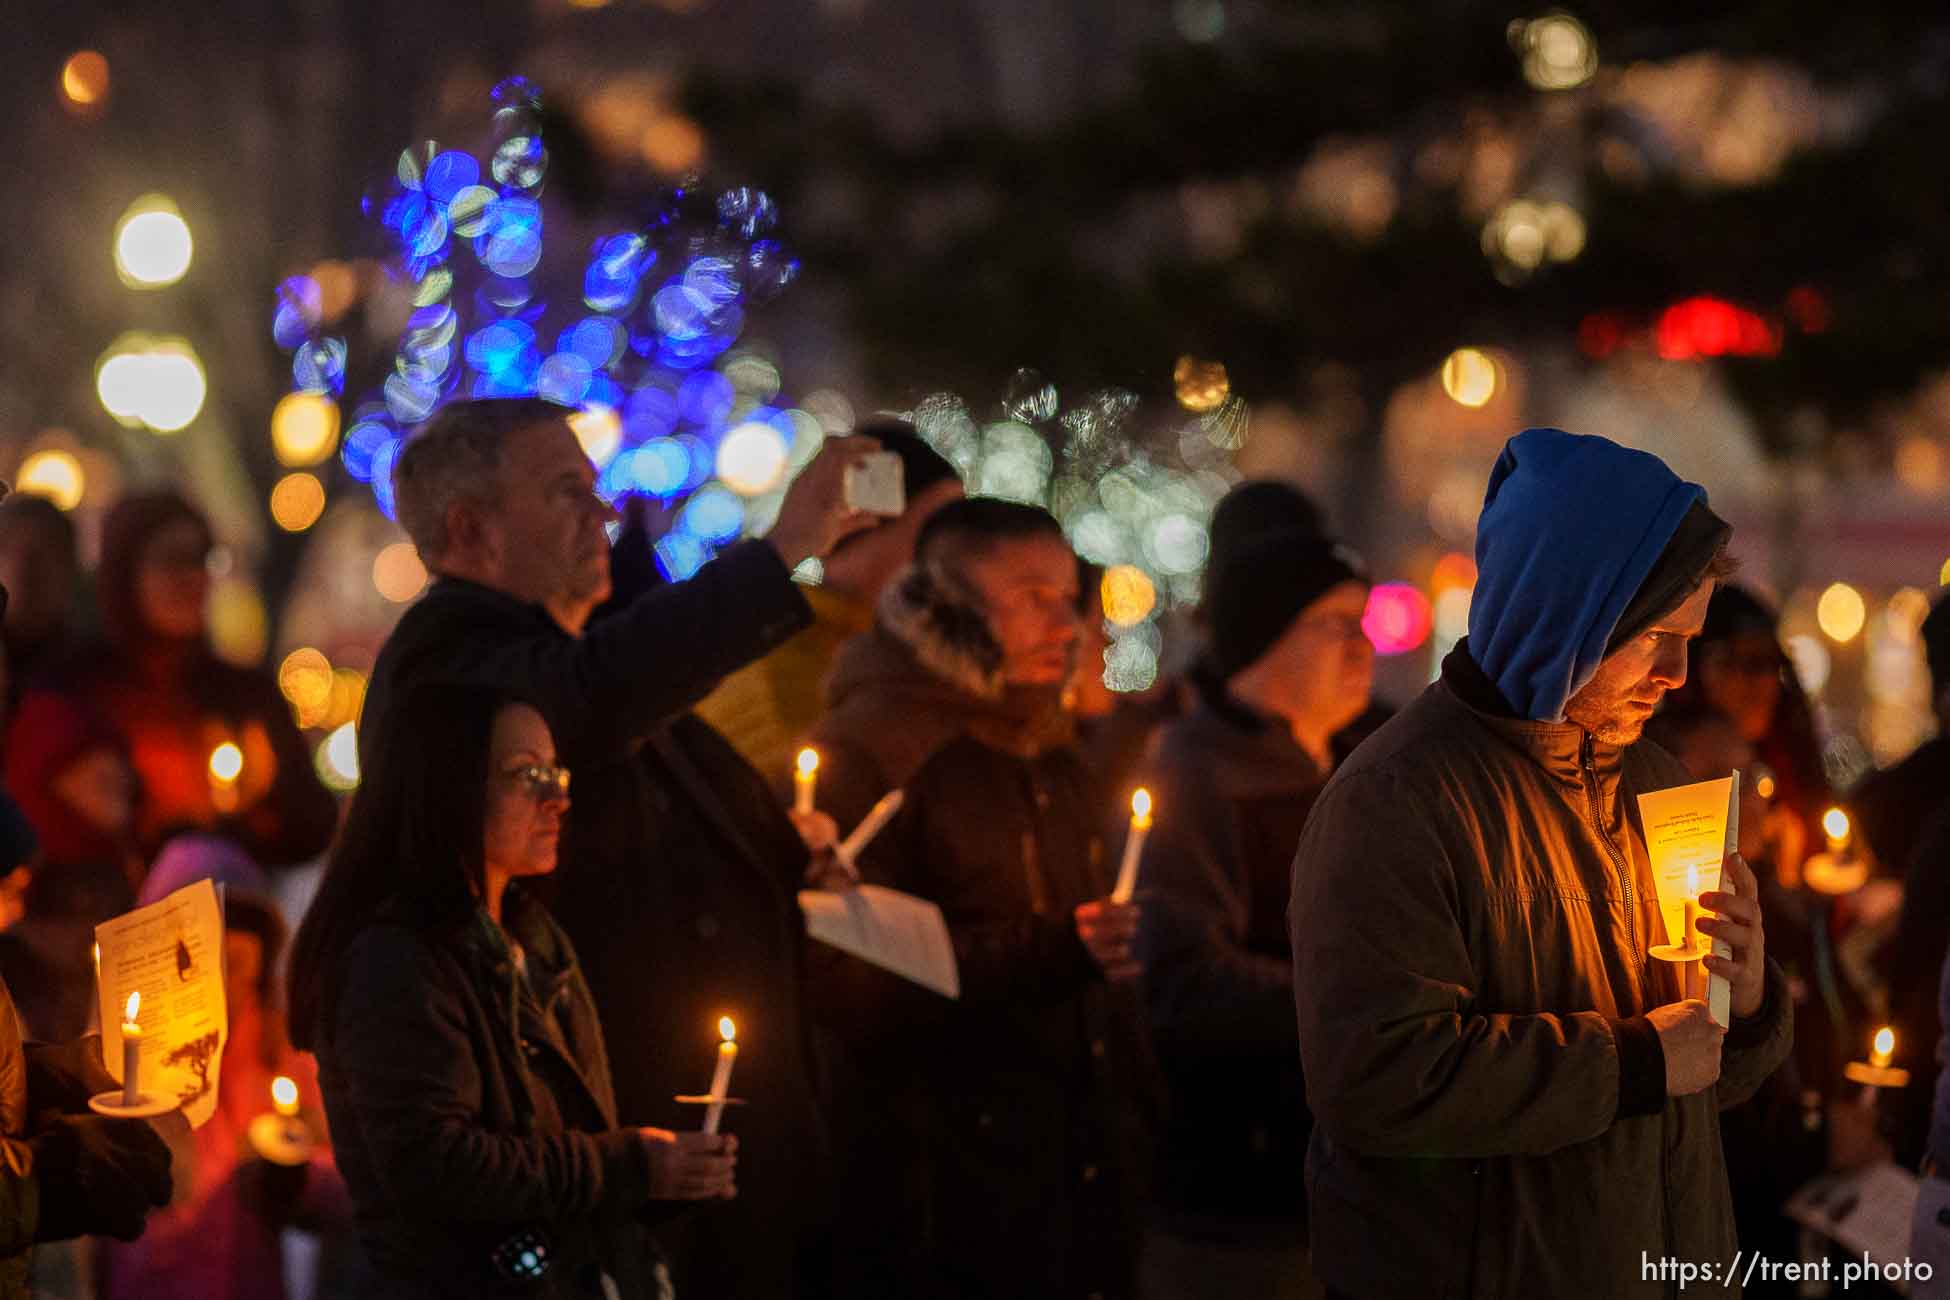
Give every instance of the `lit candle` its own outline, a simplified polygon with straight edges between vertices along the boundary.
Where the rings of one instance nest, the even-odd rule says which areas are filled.
[[[727,1016],[719,1021],[721,1040],[702,1131],[711,1135],[718,1132],[734,1064],[738,1053],[738,1046],[735,1040],[735,1023]]]
[[[1844,810],[1838,807],[1828,809],[1821,820],[1827,839],[1828,852],[1835,855],[1845,855],[1850,848],[1852,836],[1850,819]]]
[[[1699,901],[1700,885],[1698,866],[1688,866],[1684,923],[1685,927],[1684,944],[1688,951],[1698,953],[1698,957],[1685,962],[1686,997],[1705,999],[1704,937],[1698,927],[1703,915],[1703,909]]]
[[[299,1095],[297,1086],[293,1080],[284,1076],[278,1076],[273,1081],[270,1088],[275,1112],[286,1119],[295,1118],[299,1111]]]
[[[809,747],[801,750],[797,757],[794,776],[795,796],[795,812],[802,816],[809,815],[815,811],[815,793],[819,756],[816,750]]]
[[[131,992],[126,1004],[124,1020],[121,1026],[123,1049],[124,1085],[123,1106],[133,1108],[140,1104],[141,1094],[139,1083],[141,1046],[143,1032],[137,1022],[140,1003],[140,992]]]
[[[1869,1067],[1871,1072],[1890,1071],[1895,1043],[1894,1030],[1887,1025],[1877,1030],[1873,1038]],[[1876,1109],[1880,1086],[1879,1082],[1865,1082],[1857,1100],[1864,1109]],[[1888,1077],[1879,1073],[1874,1073],[1870,1077],[1879,1079]]]
[[[1137,882],[1137,874],[1144,844],[1152,823],[1152,799],[1147,789],[1140,788],[1133,795],[1131,801],[1132,813],[1129,831],[1116,883],[1111,896],[1113,902],[1121,904],[1130,902]]]
[[[225,741],[217,746],[211,753],[208,764],[212,802],[219,811],[226,812],[233,811],[237,806],[237,784],[243,768],[243,752],[235,742]]]

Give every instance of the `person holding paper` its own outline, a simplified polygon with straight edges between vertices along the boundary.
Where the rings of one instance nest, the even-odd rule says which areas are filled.
[[[1510,440],[1493,468],[1476,538],[1478,575],[1467,637],[1443,663],[1442,677],[1344,762],[1317,800],[1295,859],[1290,921],[1300,1048],[1316,1124],[1308,1155],[1313,1264],[1329,1295],[1357,1300],[1436,1292],[1472,1296],[1663,1297],[1669,1284],[1643,1272],[1644,1255],[1729,1264],[1738,1250],[1718,1131],[1718,1110],[1748,1098],[1790,1050],[1792,1005],[1780,970],[1767,962],[1753,875],[1736,853],[1724,861],[1722,890],[1703,895],[1703,932],[1728,944],[1733,956],[1705,960],[1731,987],[1731,1030],[1714,1025],[1705,1002],[1680,1000],[1677,974],[1647,954],[1666,935],[1635,801],[1638,793],[1688,783],[1689,773],[1640,734],[1662,697],[1686,679],[1687,639],[1699,630],[1715,583],[1727,574],[1728,525],[1657,458],[1596,438],[1532,428]]]
[[[315,1054],[335,1147],[381,1297],[460,1297],[519,1293],[549,1300],[612,1295],[650,1300],[659,1294],[659,1263],[642,1229],[645,1216],[735,1195],[736,1138],[625,1125],[618,1121],[602,1024],[568,938],[523,883],[554,871],[570,782],[541,714],[519,698],[479,688],[427,686],[402,700],[395,739],[368,771],[296,943],[290,980],[291,1039]]]
[[[1269,531],[1259,542],[1209,569],[1201,612],[1210,637],[1207,652],[1193,673],[1200,703],[1161,731],[1144,779],[1164,810],[1144,852],[1141,881],[1146,1007],[1172,1101],[1155,1183],[1159,1227],[1147,1244],[1142,1270],[1146,1296],[1234,1293],[1272,1297],[1317,1295],[1307,1263],[1303,1163],[1310,1126],[1294,1024],[1291,951],[1286,924],[1291,863],[1310,808],[1341,753],[1335,736],[1368,709],[1374,652],[1361,627],[1370,586],[1355,556],[1324,536]]]
[[[940,906],[958,966],[960,995],[955,1001],[849,956],[822,954],[812,974],[816,1005],[827,1026],[848,1045],[854,1074],[839,1091],[854,1111],[839,1239],[844,1294],[979,1297],[1130,1296],[1135,1243],[1129,1164],[1138,1141],[1129,1037],[1135,1021],[1106,983],[1134,977],[1137,905],[1113,903],[1102,826],[1115,804],[1089,774],[1061,703],[1078,640],[1077,564],[1056,520],[1039,508],[974,497],[942,508],[920,532],[914,567],[883,594],[874,628],[844,648],[829,687],[831,709],[812,737],[821,754],[821,801],[842,826],[852,826],[891,788],[905,791],[903,809],[859,859],[865,881],[920,896]]]

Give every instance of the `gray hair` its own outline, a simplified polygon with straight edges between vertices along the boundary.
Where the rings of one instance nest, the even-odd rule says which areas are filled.
[[[537,397],[469,400],[447,404],[404,443],[393,469],[393,482],[396,517],[423,558],[433,562],[449,548],[447,518],[450,506],[460,499],[491,503],[499,498],[499,477],[509,439],[527,427],[566,420],[567,409]]]

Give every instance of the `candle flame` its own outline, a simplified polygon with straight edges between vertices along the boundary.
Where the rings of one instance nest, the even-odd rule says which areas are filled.
[[[1892,1056],[1895,1044],[1895,1036],[1891,1027],[1884,1026],[1875,1033],[1873,1044],[1873,1050],[1877,1056],[1885,1059]]]
[[[132,1024],[137,1022],[140,1000],[140,995],[138,991],[130,994],[125,1005],[125,1014],[124,1019],[125,1023]]]
[[[1837,841],[1847,839],[1850,833],[1850,820],[1845,811],[1837,807],[1828,809],[1822,819],[1822,825],[1828,837]]]
[[[278,1076],[272,1081],[271,1090],[274,1104],[280,1108],[295,1107],[298,1102],[298,1088],[293,1080],[284,1076]]]
[[[728,1043],[735,1041],[735,1023],[728,1017],[722,1017],[719,1022],[719,1030],[722,1040]]]
[[[1700,873],[1697,865],[1690,865],[1687,869],[1687,876],[1686,887],[1688,895],[1696,899],[1701,891]]]
[[[1152,797],[1147,789],[1139,788],[1133,794],[1131,804],[1133,818],[1141,820],[1148,820],[1151,816],[1153,804]]]
[[[802,749],[798,754],[796,762],[798,772],[803,776],[811,776],[817,771],[820,761],[817,751],[808,747]]]
[[[240,776],[243,765],[243,754],[238,745],[233,742],[226,741],[216,747],[209,757],[209,770],[212,777],[221,782],[234,782]]]

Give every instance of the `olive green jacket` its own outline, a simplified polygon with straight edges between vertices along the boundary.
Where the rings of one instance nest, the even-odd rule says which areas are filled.
[[[1727,1269],[1738,1252],[1717,1113],[1747,1098],[1790,1050],[1792,1009],[1779,970],[1770,963],[1767,994],[1758,1013],[1727,1033],[1718,1085],[1690,1097],[1665,1098],[1663,1053],[1644,1013],[1679,998],[1674,969],[1645,955],[1663,929],[1634,797],[1691,779],[1673,758],[1648,742],[1623,749],[1594,742],[1578,726],[1513,719],[1465,651],[1451,656],[1441,679],[1354,753],[1319,797],[1298,849],[1290,910],[1300,1045],[1316,1126],[1306,1162],[1314,1269],[1330,1290],[1352,1297],[1652,1297],[1678,1293],[1658,1267],[1662,1256]],[[1686,1295],[1738,1294],[1693,1282]]]

